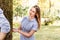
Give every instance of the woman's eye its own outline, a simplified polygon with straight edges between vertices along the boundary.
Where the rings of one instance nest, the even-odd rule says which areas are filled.
[[[35,13],[35,10],[34,12],[31,8],[30,11],[33,11],[31,12]]]
[[[35,13],[35,11],[31,11],[34,13]]]

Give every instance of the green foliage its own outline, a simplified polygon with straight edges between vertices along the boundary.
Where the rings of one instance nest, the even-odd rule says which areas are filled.
[[[28,14],[27,13],[29,7],[23,7],[21,4],[21,0],[13,0],[13,16],[18,16],[22,17]]]
[[[15,10],[17,14],[17,15],[22,17],[27,14],[28,8],[28,7],[23,8],[21,5],[18,5],[15,9]],[[16,15],[16,14],[15,13],[15,15]]]

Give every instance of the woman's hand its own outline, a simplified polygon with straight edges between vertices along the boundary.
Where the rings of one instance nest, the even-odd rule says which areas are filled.
[[[13,28],[13,32],[18,32],[19,30],[15,28]]]

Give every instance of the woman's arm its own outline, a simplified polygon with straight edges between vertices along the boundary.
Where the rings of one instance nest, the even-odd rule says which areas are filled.
[[[28,32],[24,32],[21,30],[17,30],[17,32],[25,36],[25,37],[29,37],[28,38],[32,36],[37,30],[38,25],[35,23],[33,26],[32,30],[31,31],[27,33]]]
[[[18,30],[18,34],[19,33],[25,36],[25,37],[29,37],[28,38],[32,36],[35,32],[34,30],[31,30],[29,33],[21,31],[22,30]]]

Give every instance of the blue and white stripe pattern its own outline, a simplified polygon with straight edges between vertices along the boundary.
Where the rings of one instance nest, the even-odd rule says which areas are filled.
[[[31,32],[29,31],[33,30],[37,31],[38,25],[38,24],[35,18],[31,20],[29,20],[29,17],[24,17],[21,23],[22,31],[27,32]],[[21,34],[20,36],[20,40],[35,40],[34,35],[33,35],[29,38],[26,37]]]
[[[3,11],[0,7],[0,29],[1,27],[0,32],[7,33],[10,31],[10,25],[8,21],[4,15],[3,12]]]

